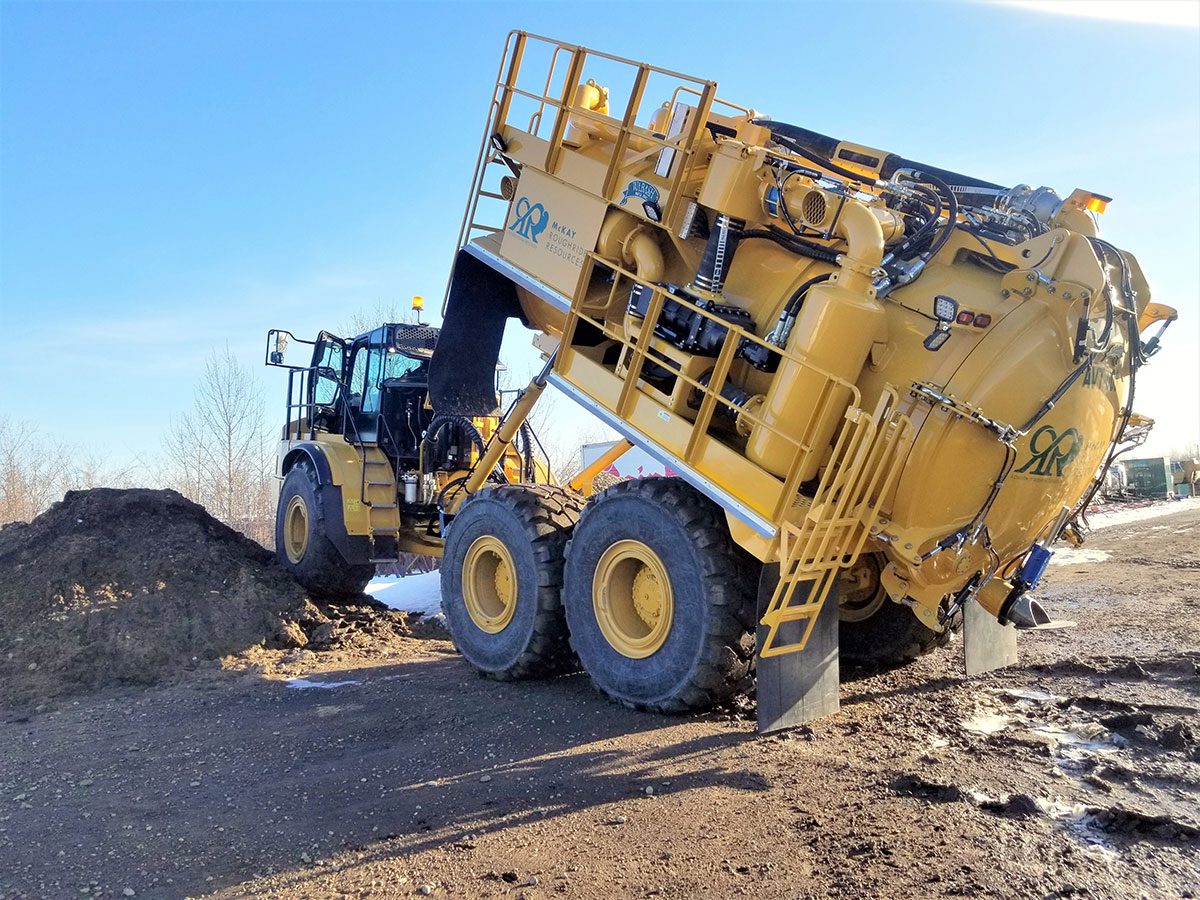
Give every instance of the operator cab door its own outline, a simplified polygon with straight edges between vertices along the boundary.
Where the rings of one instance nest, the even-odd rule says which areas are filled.
[[[345,376],[344,370],[346,354],[345,341],[327,332],[321,332],[317,340],[311,364],[312,372],[308,382],[308,394],[306,401],[315,426],[321,430],[332,433],[341,433],[345,400],[340,387]]]
[[[380,389],[383,349],[378,346],[372,346],[365,338],[355,342],[352,348],[349,383],[349,395],[347,399],[347,425],[345,436],[349,442],[374,443],[378,440],[378,424],[381,394]]]

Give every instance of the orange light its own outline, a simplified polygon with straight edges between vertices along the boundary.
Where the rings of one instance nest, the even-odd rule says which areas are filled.
[[[424,301],[422,296],[414,296],[412,300],[412,306],[413,310],[420,311],[424,310]]]
[[[1097,214],[1100,214],[1104,213],[1108,202],[1100,197],[1092,196],[1088,201],[1086,205],[1086,209]]]

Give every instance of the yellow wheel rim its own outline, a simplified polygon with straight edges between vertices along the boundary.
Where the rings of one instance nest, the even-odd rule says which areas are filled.
[[[309,538],[309,513],[305,502],[302,496],[296,495],[290,499],[286,508],[284,517],[283,540],[285,553],[289,561],[294,564],[298,564],[303,558],[307,550]]]
[[[495,634],[503,630],[511,621],[515,612],[518,586],[515,566],[508,549],[497,537],[485,535],[476,539],[469,548],[463,563],[462,588],[466,608],[474,624],[484,632]]]
[[[881,585],[879,563],[868,554],[864,554],[847,570],[841,574],[838,587],[839,593],[839,617],[841,621],[852,622],[861,622],[874,615],[886,600],[886,594]]]
[[[656,553],[643,543],[633,540],[622,540],[609,547],[600,558],[593,580],[593,607],[601,632],[612,647],[627,658],[638,659],[649,657],[662,647],[670,631],[673,617],[673,595],[666,567]]]

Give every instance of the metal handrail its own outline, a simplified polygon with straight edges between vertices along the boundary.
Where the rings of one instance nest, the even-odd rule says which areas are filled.
[[[599,264],[615,272],[606,307],[611,309],[618,293],[625,294],[635,283],[654,292],[636,333],[627,334],[611,324],[588,315],[582,308],[587,289],[583,283],[573,300],[565,322],[560,346],[570,348],[578,321],[585,321],[608,338],[624,346],[625,383],[612,411],[621,417],[627,414],[635,392],[640,390],[641,371],[645,361],[670,366],[675,348],[654,334],[664,303],[668,299],[717,324],[726,331],[707,384],[685,374],[680,367],[672,368],[670,373],[702,397],[682,460],[689,465],[699,456],[705,441],[714,439],[707,431],[718,404],[733,411],[751,425],[763,428],[792,447],[794,456],[781,483],[780,495],[771,517],[780,521],[799,489],[801,472],[809,456],[824,449],[814,446],[815,426],[828,414],[835,399],[840,406],[845,399],[848,410],[859,410],[862,395],[856,385],[815,365],[803,354],[792,349],[777,346],[703,308],[683,296],[670,293],[662,286],[643,281],[633,273],[590,252],[588,261]],[[756,344],[818,376],[824,384],[809,429],[798,438],[786,433],[754,411],[740,407],[721,395],[739,347],[745,341]],[[563,375],[570,353],[560,353],[556,369]]]
[[[536,135],[547,106],[557,111],[543,170],[553,174],[571,117],[602,123],[615,129],[616,139],[603,182],[606,199],[611,199],[620,172],[644,158],[641,154],[630,162],[623,158],[631,136],[682,154],[683,158],[672,167],[674,172],[667,190],[669,199],[663,212],[663,221],[671,221],[678,206],[687,200],[680,189],[694,168],[700,135],[714,103],[721,103],[733,109],[749,112],[738,106],[715,98],[715,82],[519,30],[508,33],[499,65],[465,209],[460,225],[457,249],[467,245],[477,230],[496,234],[502,227],[477,221],[480,197],[495,195],[483,187],[488,165],[499,161],[497,155],[489,151],[493,135],[511,125],[509,114],[513,97],[524,97],[539,103],[528,123],[529,133]],[[635,123],[647,81],[652,73],[688,83],[682,89],[699,96],[695,114],[688,128],[677,137],[663,138]],[[607,60],[636,70],[636,75],[622,119],[573,107],[574,97],[583,76],[583,67],[588,58]],[[517,87],[526,47],[530,42],[553,47],[541,95]],[[562,54],[568,54],[570,61],[560,97],[548,96]],[[441,308],[444,315],[454,274],[452,266]],[[679,92],[678,87],[673,95],[672,109]]]

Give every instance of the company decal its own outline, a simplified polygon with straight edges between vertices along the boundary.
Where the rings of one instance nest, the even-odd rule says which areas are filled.
[[[517,217],[509,229],[534,244],[538,243],[538,237],[545,229],[549,222],[549,214],[541,203],[532,204],[526,195],[517,200],[515,210]]]
[[[1066,467],[1075,457],[1083,447],[1084,442],[1080,432],[1071,427],[1059,433],[1053,426],[1044,425],[1032,434],[1030,441],[1030,458],[1015,472],[1038,476],[1061,477]]]
[[[1111,367],[1098,365],[1094,363],[1084,371],[1083,382],[1085,387],[1095,387],[1105,392],[1113,392],[1116,388],[1114,375]]]
[[[636,198],[651,204],[657,204],[660,195],[657,187],[643,180],[634,180],[629,183],[621,197],[620,203],[623,207],[630,198]]]

